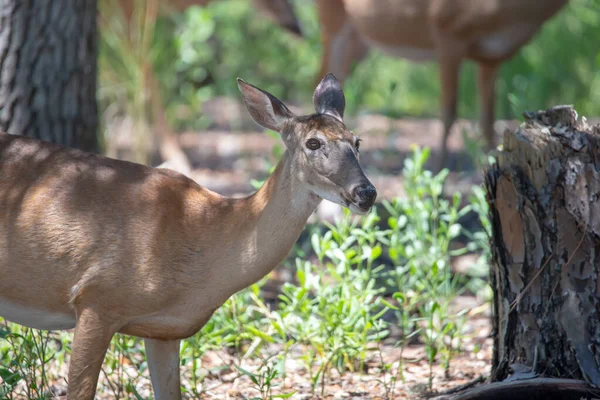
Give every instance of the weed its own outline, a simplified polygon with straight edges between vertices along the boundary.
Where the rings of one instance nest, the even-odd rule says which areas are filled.
[[[271,390],[277,386],[278,386],[276,379],[283,375],[282,371],[284,368],[284,360],[282,357],[276,365],[274,365],[265,360],[259,367],[256,373],[251,372],[239,366],[235,366],[242,374],[248,376],[254,384],[254,389],[258,391],[261,397],[255,397],[250,400],[262,400],[283,399],[292,397],[296,391],[273,395]]]

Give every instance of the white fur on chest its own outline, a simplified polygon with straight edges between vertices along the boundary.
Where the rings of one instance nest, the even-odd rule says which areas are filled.
[[[525,23],[521,23],[506,27],[502,29],[482,37],[477,42],[477,47],[480,53],[486,57],[497,58],[505,57],[513,52],[517,46],[519,46],[527,40],[536,31],[537,27]]]
[[[10,302],[0,297],[0,316],[8,321],[36,329],[55,330],[71,329],[75,327],[75,314],[54,313],[43,310],[32,308],[22,305]]]

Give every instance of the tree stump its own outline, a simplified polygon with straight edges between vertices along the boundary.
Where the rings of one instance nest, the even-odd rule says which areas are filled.
[[[600,277],[600,126],[589,126],[584,119],[578,120],[576,111],[568,106],[559,106],[548,110],[524,114],[526,121],[514,132],[504,132],[504,149],[498,154],[498,162],[486,172],[486,186],[492,225],[492,249],[493,259],[490,275],[494,294],[493,309],[494,344],[491,381],[512,381],[540,376],[583,380],[592,387],[600,387]]]

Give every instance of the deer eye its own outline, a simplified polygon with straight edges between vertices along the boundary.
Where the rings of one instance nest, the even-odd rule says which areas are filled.
[[[355,143],[355,147],[357,152],[359,152],[360,144],[361,140],[362,141],[361,139],[357,139]]]
[[[321,147],[321,143],[318,139],[312,138],[306,141],[306,147],[311,150],[316,150],[320,148]]]

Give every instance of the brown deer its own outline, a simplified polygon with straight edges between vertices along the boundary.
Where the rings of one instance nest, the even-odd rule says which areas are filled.
[[[250,114],[259,125],[280,133],[286,149],[274,172],[254,195],[241,199],[227,198],[204,188],[178,172],[103,157],[23,137],[0,133],[0,317],[36,329],[74,329],[67,398],[74,400],[93,399],[105,353],[113,335],[118,332],[144,338],[151,379],[156,399],[180,399],[179,341],[197,333],[228,297],[265,276],[284,258],[298,238],[307,219],[323,198],[341,205],[358,214],[367,213],[378,195],[359,165],[359,140],[343,123],[345,100],[340,83],[329,73],[316,88],[313,97],[316,114],[297,117],[279,100],[267,92],[238,79],[238,84]]]
[[[495,84],[496,74],[501,63],[510,58],[535,35],[545,21],[557,13],[569,0],[336,0],[316,0],[320,22],[323,47],[323,53],[320,76],[324,75],[325,71],[331,71],[342,81],[349,75],[353,64],[361,60],[370,47],[376,47],[391,55],[417,61],[438,60],[442,91],[441,106],[444,131],[441,146],[440,168],[445,164],[447,156],[447,140],[457,115],[457,98],[460,64],[466,59],[474,61],[479,65],[478,84],[480,107],[480,126],[486,139],[488,149],[495,147],[494,118]]]

